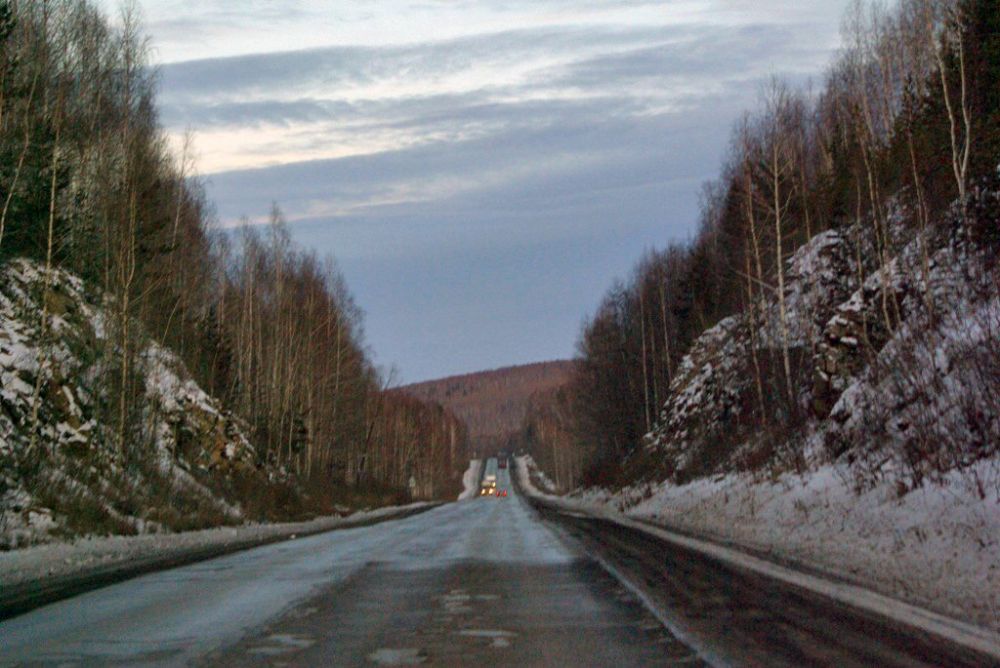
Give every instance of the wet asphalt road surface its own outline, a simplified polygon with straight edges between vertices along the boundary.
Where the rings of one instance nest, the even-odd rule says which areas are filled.
[[[378,665],[493,666],[657,666],[702,664],[694,652],[670,634],[618,581],[541,519],[511,485],[507,469],[499,472],[498,484],[509,496],[480,498],[443,506],[416,516],[369,527],[338,531],[260,548],[135,579],[65,600],[0,623],[0,665],[207,665],[374,666]]]
[[[509,494],[453,503],[407,518],[363,528],[341,530],[263,547],[141,577],[55,603],[0,623],[0,665],[437,666],[665,666],[679,665],[818,666],[995,666],[997,661],[932,636],[747,569],[722,562],[613,521],[572,513],[518,494],[506,470],[499,471],[498,486]]]

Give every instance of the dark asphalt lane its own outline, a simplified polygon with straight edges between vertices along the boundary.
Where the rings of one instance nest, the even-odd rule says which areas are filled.
[[[612,578],[591,560],[582,559],[556,565],[514,565],[469,559],[440,568],[406,572],[374,563],[342,586],[325,591],[233,646],[207,658],[205,665],[238,666],[269,665],[310,666],[408,665],[465,666],[638,666],[699,665],[688,648],[678,642]]]
[[[534,503],[545,521],[556,526],[581,544],[581,550],[599,559],[635,587],[659,613],[693,645],[710,648],[714,655],[733,665],[772,666],[946,666],[967,667],[1000,666],[1000,661],[874,613],[845,605],[804,588],[789,584],[668,542],[646,532],[607,519],[566,512],[536,499]]]
[[[546,525],[511,485],[507,469],[499,471],[498,486],[509,490],[509,496],[477,498],[440,507],[415,516],[369,527],[327,533],[150,574],[40,608],[0,623],[0,665],[226,665],[363,666],[367,665],[498,666],[646,666],[699,665],[697,655],[673,637],[618,581]]]
[[[548,503],[520,495],[503,469],[497,486],[510,492],[505,498],[485,497],[446,505],[401,520],[303,538],[146,575],[55,603],[0,623],[0,665],[378,666],[383,665],[477,666],[655,666],[719,664],[762,666],[993,666],[997,661],[923,632],[782,581],[662,539],[636,527],[562,510]]]

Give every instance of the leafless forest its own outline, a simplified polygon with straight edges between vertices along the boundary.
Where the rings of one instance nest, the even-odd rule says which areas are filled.
[[[586,483],[618,485],[650,473],[685,480],[722,469],[799,468],[808,439],[820,432],[830,457],[855,456],[872,442],[893,444],[883,460],[894,460],[904,489],[930,476],[995,454],[998,405],[990,399],[997,390],[996,316],[985,304],[997,294],[998,208],[1000,137],[1000,9],[994,0],[917,0],[891,5],[858,1],[843,19],[843,48],[820,82],[798,88],[776,77],[762,87],[759,104],[733,128],[729,152],[718,178],[703,187],[700,231],[691,243],[674,243],[641,258],[628,278],[612,286],[579,340],[577,374],[532,416],[525,428],[539,459],[564,489]],[[968,340],[975,365],[954,382],[946,379],[953,369],[934,366],[932,349],[944,328]],[[851,421],[838,401],[847,386],[859,377],[899,399],[895,407],[880,407],[877,392]],[[694,397],[698,372],[721,374],[712,337],[735,346],[727,350],[743,361],[711,395]],[[941,428],[947,409],[927,405],[950,388],[969,393],[953,409],[968,416],[960,429]],[[890,435],[893,412],[923,402],[923,409]],[[824,243],[836,248],[822,266],[806,267],[806,258]],[[866,423],[846,436],[824,426],[833,409],[835,423]],[[867,474],[877,477],[885,461],[871,462]],[[718,408],[710,421],[703,407],[708,403]],[[796,297],[814,288],[823,297]],[[802,275],[788,275],[798,261]]]
[[[470,442],[477,453],[488,455],[502,449],[510,449],[517,445],[517,437],[527,414],[543,395],[564,385],[571,378],[573,363],[565,361],[553,361],[505,368],[452,377],[404,386],[401,391],[426,401],[439,403],[449,409],[468,426]]]
[[[193,381],[215,398],[253,447],[252,465],[237,474],[202,471],[203,480],[267,515],[329,511],[335,501],[373,492],[389,498],[432,497],[454,492],[467,460],[464,428],[448,411],[385,391],[389,380],[372,363],[365,350],[360,315],[333,261],[295,246],[276,206],[269,225],[230,230],[217,228],[188,150],[171,151],[156,113],[156,79],[140,24],[127,9],[115,28],[92,3],[79,0],[3,0],[0,13],[0,263],[26,257],[41,268],[42,279],[33,287],[41,312],[23,315],[40,355],[23,369],[5,368],[4,388],[23,382],[31,389],[19,399],[5,395],[3,490],[39,491],[53,484],[43,474],[59,448],[47,431],[52,397],[77,382],[90,396],[82,422],[101,424],[79,449],[78,468],[114,466],[127,470],[148,469],[155,442],[143,356],[152,343],[176,353]],[[63,378],[53,333],[60,315],[52,277],[59,269],[83,279],[90,300],[104,314],[91,330],[94,338],[78,352],[86,378]],[[181,450],[203,450],[219,446],[174,434]]]

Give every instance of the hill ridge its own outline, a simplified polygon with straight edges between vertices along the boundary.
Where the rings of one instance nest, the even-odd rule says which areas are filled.
[[[564,385],[570,378],[575,362],[571,360],[551,360],[454,375],[397,387],[396,391],[408,394],[422,400],[437,402],[450,410],[467,424],[471,445],[481,454],[490,454],[506,447],[520,429],[533,394]]]

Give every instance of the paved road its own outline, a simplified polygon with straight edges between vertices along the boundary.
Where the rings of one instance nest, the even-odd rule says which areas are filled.
[[[422,514],[369,527],[337,531],[247,551],[138,578],[57,603],[0,623],[0,665],[106,665],[111,664],[244,666],[263,665],[324,666],[406,665],[467,666],[654,666],[720,664],[764,666],[989,666],[998,662],[933,637],[748,570],[717,561],[619,523],[572,513],[518,496],[506,470],[499,471],[498,486],[509,491],[506,498],[477,498],[440,507]],[[656,618],[637,600],[637,594],[656,612]]]
[[[444,506],[411,518],[359,529],[344,530],[270,546],[146,576],[50,605],[0,624],[0,665],[145,663],[172,665],[388,665],[647,666],[700,663],[694,652],[669,634],[615,579],[544,523],[511,486],[507,470],[500,470],[498,485],[509,490],[507,498],[479,498]]]

